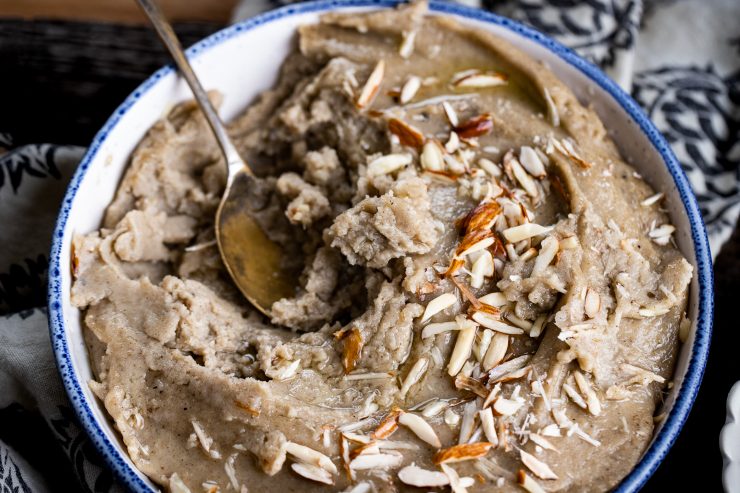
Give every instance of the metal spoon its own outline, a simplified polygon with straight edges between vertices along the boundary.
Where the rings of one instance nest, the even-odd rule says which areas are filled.
[[[224,156],[227,167],[227,183],[215,219],[216,238],[222,259],[234,282],[249,301],[263,313],[269,316],[272,304],[279,299],[295,295],[296,276],[285,268],[282,248],[268,238],[260,226],[251,215],[248,200],[248,191],[254,180],[253,172],[239,154],[230,138],[226,129],[189,63],[173,30],[154,0],[137,0],[153,25],[191,89],[216,138]]]

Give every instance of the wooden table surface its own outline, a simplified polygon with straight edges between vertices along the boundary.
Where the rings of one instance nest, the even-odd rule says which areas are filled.
[[[145,22],[145,17],[138,7],[135,0],[0,0],[0,17],[17,17],[25,19],[46,18],[77,20],[111,21],[136,24]],[[230,17],[232,10],[239,0],[156,0],[166,15],[174,22],[193,21],[226,23]]]
[[[144,26],[60,21],[0,20],[0,94],[5,98],[0,105],[0,131],[13,133],[17,143],[46,142],[86,145],[119,103],[146,77],[168,60],[152,32]],[[739,338],[734,308],[740,288],[740,233],[737,229],[716,262],[716,310],[714,336],[709,362],[701,390],[688,422],[673,448],[643,491],[690,491],[698,487],[703,491],[720,491],[721,458],[718,447],[718,435],[725,418],[725,399],[732,384],[740,375]],[[186,46],[218,29],[223,22],[179,24],[176,28]],[[38,4],[55,0],[0,0],[0,13],[27,2]],[[53,460],[43,466],[51,476],[60,473]],[[9,441],[13,432],[0,427],[0,439]],[[27,443],[29,438],[24,434],[16,441]],[[74,491],[70,486],[59,491]]]

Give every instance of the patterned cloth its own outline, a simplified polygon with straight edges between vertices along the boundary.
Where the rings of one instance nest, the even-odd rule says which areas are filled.
[[[560,40],[600,66],[635,97],[670,142],[696,193],[709,230],[712,250],[715,256],[731,232],[740,211],[740,40],[740,3],[735,0],[702,1],[698,0],[508,0],[483,0],[481,6],[521,21]],[[0,442],[0,493],[63,491],[122,491],[81,431],[64,394],[51,353],[44,305],[48,245],[63,191],[85,149],[42,144],[14,147],[11,134],[0,134],[0,315],[0,365],[0,426],[14,427]],[[276,0],[243,0],[233,18],[241,19],[287,2]],[[461,2],[478,6],[478,0]]]

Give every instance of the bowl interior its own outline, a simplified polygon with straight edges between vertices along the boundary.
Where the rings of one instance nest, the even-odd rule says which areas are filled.
[[[93,377],[82,335],[80,312],[70,304],[70,247],[73,234],[94,231],[99,227],[105,209],[112,199],[132,151],[151,125],[166,114],[175,104],[191,97],[186,85],[170,67],[165,67],[149,79],[124,102],[97,136],[71,183],[60,214],[50,260],[50,323],[53,345],[64,383],[76,411],[92,440],[122,481],[135,491],[156,491],[156,487],[133,466],[101,403],[94,397],[87,384]],[[705,349],[695,343],[697,319],[708,333],[707,300],[711,306],[711,273],[707,274],[708,251],[702,223],[687,184],[676,166],[672,173],[664,163],[671,152],[655,130],[629,113],[631,102],[624,99],[599,71],[555,43],[511,21],[475,10],[443,3],[432,3],[433,11],[459,16],[464,23],[493,32],[549,66],[576,94],[582,102],[592,105],[607,126],[627,161],[657,190],[665,192],[672,221],[677,229],[675,238],[679,248],[698,269],[692,281],[688,316],[694,322],[689,340],[682,347],[676,369],[673,390],[665,402],[663,410],[671,410],[678,395],[692,403],[698,382],[694,368],[691,383],[683,379],[692,365],[699,365],[698,380],[701,376]],[[283,58],[292,49],[295,27],[315,21],[320,12],[330,9],[365,9],[369,6],[392,5],[393,1],[360,0],[349,2],[321,1],[277,10],[217,33],[189,50],[193,66],[207,89],[218,89],[224,96],[221,114],[227,121],[243,111],[260,92],[272,86]],[[675,437],[667,436],[664,450],[656,450],[657,459],[646,465],[641,476],[622,484],[625,491],[639,485],[654,469]],[[686,418],[671,412],[656,430],[653,443],[666,422],[681,425]]]

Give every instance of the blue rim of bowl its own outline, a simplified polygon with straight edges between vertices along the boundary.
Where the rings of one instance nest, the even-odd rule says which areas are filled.
[[[685,174],[666,141],[636,102],[593,64],[582,58],[570,49],[532,29],[509,19],[475,8],[432,0],[429,5],[433,11],[498,25],[539,44],[581,72],[608,93],[635,122],[661,156],[677,187],[690,223],[695,252],[694,264],[698,271],[699,298],[695,341],[685,378],[662,428],[639,462],[613,491],[622,493],[639,491],[666,456],[687,418],[699,389],[708,355],[712,326],[713,302],[713,279],[712,262],[707,235],[697,202]],[[173,65],[167,65],[156,72],[136,89],[116,110],[96,136],[73,176],[64,197],[53,235],[50,256],[48,298],[49,326],[53,350],[64,387],[76,414],[95,447],[121,483],[137,493],[149,493],[153,491],[143,478],[143,474],[125,462],[123,454],[109,439],[96,419],[84,393],[69,352],[62,312],[62,268],[60,261],[64,232],[73,201],[89,167],[105,139],[131,107],[162,78],[174,71]],[[231,38],[265,24],[293,15],[351,7],[391,7],[403,2],[397,0],[320,0],[283,7],[251,18],[217,32],[187,49],[188,56],[193,58]]]

